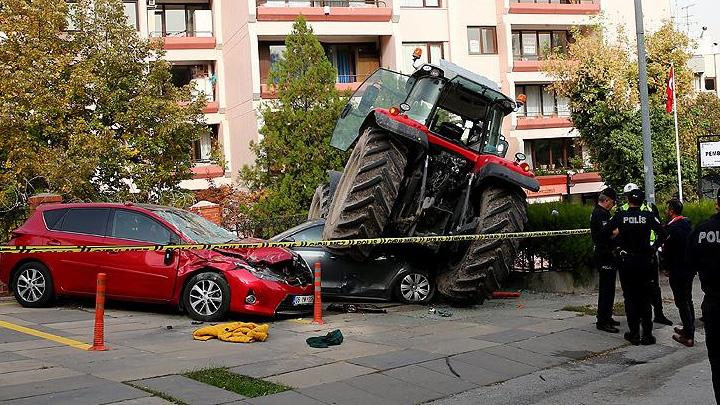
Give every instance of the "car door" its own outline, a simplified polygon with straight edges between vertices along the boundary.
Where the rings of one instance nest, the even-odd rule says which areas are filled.
[[[55,221],[46,235],[48,245],[104,245],[109,244],[105,236],[110,212],[110,208],[70,208],[61,219]],[[96,290],[96,276],[100,269],[100,265],[104,260],[106,254],[102,252],[52,253],[58,257],[52,261],[56,266],[52,269],[55,281],[63,292],[93,294]]]
[[[171,299],[177,275],[178,260],[179,254],[171,255],[166,262],[166,251],[132,251],[128,252],[107,252],[105,261],[101,266],[102,270],[107,273],[107,295],[125,299],[136,299],[163,302]],[[147,245],[168,244],[180,237],[154,218],[142,212],[128,209],[115,209],[111,214],[109,224],[108,241],[115,245]]]

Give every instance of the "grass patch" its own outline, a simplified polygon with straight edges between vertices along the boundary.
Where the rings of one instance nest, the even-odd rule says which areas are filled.
[[[197,370],[185,373],[184,376],[192,379],[249,397],[257,397],[274,394],[286,391],[291,389],[291,387],[237,374],[232,373],[226,368],[210,368]]]
[[[158,397],[167,401],[173,403],[177,405],[188,405],[188,404],[169,395],[142,385],[133,383],[126,382],[124,383],[130,386],[142,390],[151,394],[156,397]]]
[[[562,308],[563,311],[576,312],[580,316],[597,316],[597,309],[595,306],[586,304],[587,305],[568,305]],[[618,316],[625,316],[625,307],[623,302],[616,302],[613,307],[613,315]]]

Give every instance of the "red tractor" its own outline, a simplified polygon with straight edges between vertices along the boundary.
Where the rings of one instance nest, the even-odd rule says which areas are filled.
[[[309,218],[326,218],[323,239],[341,239],[520,232],[527,220],[526,190],[539,191],[539,185],[520,152],[514,161],[504,159],[509,144],[501,134],[503,118],[522,105],[501,93],[497,85],[486,78],[441,59],[439,65],[425,64],[409,76],[383,69],[378,70],[364,82],[351,98],[336,124],[331,144],[341,150],[353,149],[343,173],[331,172],[329,182],[318,187],[311,206]],[[424,246],[447,258],[447,267],[437,272],[437,287],[442,294],[454,300],[481,302],[500,286],[508,275],[520,242],[515,239],[439,244]],[[369,257],[374,246],[333,246],[334,252],[362,261]]]

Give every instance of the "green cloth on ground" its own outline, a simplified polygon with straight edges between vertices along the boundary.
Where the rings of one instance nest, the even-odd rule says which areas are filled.
[[[311,347],[316,348],[328,348],[329,346],[340,345],[343,341],[343,336],[340,330],[337,329],[330,332],[324,336],[312,337],[306,339],[307,344]]]

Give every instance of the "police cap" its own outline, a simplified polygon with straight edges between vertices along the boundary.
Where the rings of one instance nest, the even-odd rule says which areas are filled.
[[[600,194],[605,196],[613,200],[613,201],[617,201],[618,198],[617,193],[612,187],[608,187],[604,189],[603,189]]]
[[[641,189],[637,188],[639,189],[634,189],[630,191],[626,194],[629,200],[633,200],[637,202],[641,202],[644,200],[645,196],[644,192]]]

